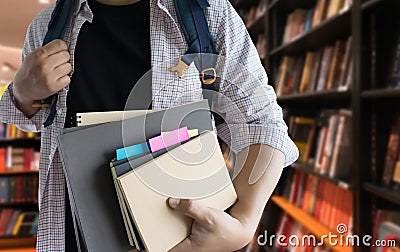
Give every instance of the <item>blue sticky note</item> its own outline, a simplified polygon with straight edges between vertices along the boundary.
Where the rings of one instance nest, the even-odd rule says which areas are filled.
[[[145,153],[149,153],[149,147],[147,142],[139,144],[123,148],[117,149],[116,152],[117,160],[120,160],[135,156]]]

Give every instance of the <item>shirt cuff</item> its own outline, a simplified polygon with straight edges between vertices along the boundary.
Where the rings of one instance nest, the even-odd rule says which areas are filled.
[[[7,124],[13,124],[23,131],[36,132],[40,131],[43,118],[43,114],[44,110],[40,109],[33,117],[29,118],[21,111],[19,110],[14,102],[14,98],[12,88],[13,83],[11,83],[6,90],[1,98],[0,103],[0,121]]]
[[[217,126],[218,135],[225,143],[229,145],[233,152],[237,153],[249,146],[255,144],[263,144],[274,148],[282,152],[285,156],[285,161],[284,166],[286,167],[293,163],[298,159],[299,155],[298,149],[294,143],[290,138],[287,132],[274,126],[251,124],[229,124],[229,128],[225,122]]]

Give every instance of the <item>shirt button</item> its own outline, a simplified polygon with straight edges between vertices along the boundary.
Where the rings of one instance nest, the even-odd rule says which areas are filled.
[[[50,154],[48,157],[50,161],[52,160],[52,156]]]
[[[60,117],[63,113],[63,110],[62,109],[58,109],[60,110],[57,110],[57,113]]]

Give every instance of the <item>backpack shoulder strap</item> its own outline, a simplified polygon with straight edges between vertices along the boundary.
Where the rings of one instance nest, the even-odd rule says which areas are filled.
[[[204,9],[210,6],[207,0],[174,0],[174,4],[178,20],[188,45],[188,51],[180,58],[188,67],[193,61],[201,74],[201,79],[203,84],[203,88],[208,89],[216,89],[214,84],[216,76],[215,69],[216,57],[211,54],[217,55],[217,52],[215,48],[215,40],[209,30],[207,20],[205,16]]]
[[[57,0],[56,5],[52,13],[51,18],[48,25],[48,30],[43,41],[42,46],[44,46],[50,42],[56,39],[64,39],[65,33],[68,26],[71,20],[75,0]],[[34,106],[39,107],[50,107],[50,113],[43,125],[46,127],[50,126],[53,122],[55,118],[56,114],[56,107],[58,95],[56,94],[34,104]]]

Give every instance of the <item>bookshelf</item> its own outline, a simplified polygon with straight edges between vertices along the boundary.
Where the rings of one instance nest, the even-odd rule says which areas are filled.
[[[400,205],[400,194],[381,186],[375,185],[376,184],[366,182],[363,186],[364,190],[365,190],[374,195],[380,198],[398,205],[399,207]]]
[[[285,95],[278,98],[278,102],[282,104],[286,104],[289,103],[293,104],[295,103],[299,104],[306,103],[316,103],[327,102],[338,103],[349,102],[351,97],[351,92],[348,90],[325,90],[323,91],[308,93]]]
[[[37,195],[38,179],[38,155],[40,147],[40,137],[30,133],[24,133],[20,131],[14,126],[0,124],[0,228],[0,251],[35,251],[36,238],[32,227],[33,223],[36,221],[38,209]]]
[[[27,238],[1,238],[0,241],[0,252],[5,251],[11,252],[22,251],[27,252],[31,251],[35,251],[36,237],[29,237]]]
[[[400,203],[400,192],[382,184],[382,178],[385,167],[385,159],[393,120],[400,111],[400,82],[396,88],[388,87],[392,61],[395,57],[396,40],[399,35],[395,28],[400,26],[398,15],[400,8],[400,1],[386,0],[353,0],[351,6],[340,11],[331,17],[326,19],[284,42],[285,28],[289,15],[299,8],[307,10],[318,5],[319,0],[267,0],[267,10],[264,17],[264,28],[250,31],[251,37],[256,38],[257,32],[264,34],[267,41],[263,62],[269,77],[269,82],[278,92],[279,84],[276,77],[280,75],[281,63],[284,57],[298,58],[310,51],[317,51],[338,40],[344,41],[351,36],[351,48],[350,59],[352,64],[347,67],[352,70],[345,73],[349,77],[350,85],[342,89],[333,89],[308,92],[290,92],[286,94],[278,94],[278,103],[284,110],[284,114],[311,117],[321,110],[340,109],[348,109],[352,113],[351,134],[352,147],[351,160],[351,175],[349,180],[336,179],[316,172],[313,165],[297,163],[285,169],[299,170],[335,184],[352,192],[353,213],[352,230],[354,234],[364,235],[373,233],[376,214],[380,209],[398,211]],[[280,196],[286,179],[285,170],[271,202],[266,205],[263,227],[276,232],[277,220],[283,211],[302,223],[305,228],[311,231],[312,227],[303,218],[318,226],[318,224],[300,210]],[[259,1],[246,1],[246,5],[240,0],[234,6],[239,11],[245,11],[256,5],[265,3]],[[368,247],[353,247],[353,251],[371,251]],[[257,251],[269,251],[274,248],[261,248]]]
[[[330,182],[344,189],[351,189],[351,184],[348,182],[321,174],[313,170],[313,167],[308,167],[304,165],[296,164],[291,165],[290,168],[300,170],[306,173],[310,174],[319,178]]]
[[[317,220],[311,216],[306,212],[287,201],[284,197],[273,196],[271,199],[272,201],[290,216],[298,222],[304,227],[308,230],[319,239],[324,235],[331,233],[337,235],[337,230],[331,230]],[[351,247],[333,246],[329,242],[324,244],[334,251],[346,252],[350,252],[352,251]]]

